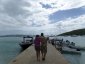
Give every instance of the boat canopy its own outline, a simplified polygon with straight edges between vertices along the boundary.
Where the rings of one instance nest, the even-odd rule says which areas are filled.
[[[29,36],[25,36],[22,38],[34,38],[30,36]]]

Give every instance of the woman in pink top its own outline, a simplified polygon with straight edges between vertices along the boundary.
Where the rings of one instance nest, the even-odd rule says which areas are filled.
[[[36,35],[34,42],[35,46],[36,55],[37,57],[37,61],[40,61],[40,39],[39,35]]]

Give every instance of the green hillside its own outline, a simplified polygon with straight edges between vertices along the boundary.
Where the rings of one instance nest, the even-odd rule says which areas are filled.
[[[58,35],[61,36],[66,36],[77,35],[81,35],[79,36],[85,35],[85,28],[83,29],[79,29],[68,32],[60,34]]]

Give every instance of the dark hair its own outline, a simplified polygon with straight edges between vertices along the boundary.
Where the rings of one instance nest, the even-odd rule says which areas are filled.
[[[36,37],[39,37],[39,35],[36,35]]]
[[[41,32],[41,36],[44,36],[43,32],[42,34]]]

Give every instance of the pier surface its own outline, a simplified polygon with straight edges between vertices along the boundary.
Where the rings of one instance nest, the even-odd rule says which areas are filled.
[[[33,45],[28,48],[19,55],[8,64],[69,64],[65,58],[63,56],[58,50],[55,50],[57,49],[50,44],[48,44],[47,49],[47,54],[45,62],[44,60],[43,62],[41,57],[40,62],[36,60],[36,55],[35,50]]]

